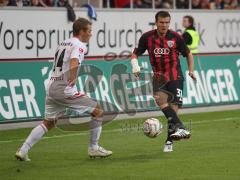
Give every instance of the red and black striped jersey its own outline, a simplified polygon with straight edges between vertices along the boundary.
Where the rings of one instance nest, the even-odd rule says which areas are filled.
[[[149,55],[150,63],[155,76],[159,77],[164,78],[164,81],[167,82],[173,80],[183,79],[183,76],[179,59],[179,55],[180,53],[185,57],[189,54],[189,50],[182,37],[177,32],[170,30],[168,30],[165,36],[166,37],[160,37],[158,34],[157,29],[146,32],[140,38],[139,43],[137,48],[135,48],[134,52],[137,56],[141,55],[147,50]]]

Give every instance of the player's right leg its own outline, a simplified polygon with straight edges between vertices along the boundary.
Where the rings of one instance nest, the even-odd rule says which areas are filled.
[[[153,78],[153,82],[152,83],[153,87],[154,97],[156,103],[160,108],[164,114],[168,122],[168,127],[167,138],[165,142],[164,149],[163,147],[163,152],[169,152],[173,151],[173,141],[171,136],[170,135],[175,132],[174,127],[174,123],[172,122],[172,118],[168,116],[166,116],[164,109],[168,107],[169,106],[168,102],[168,98],[169,96],[167,92],[167,86],[165,81],[161,81],[161,78]]]
[[[173,140],[171,136],[170,135],[175,132],[175,123],[173,121],[172,117],[168,116],[170,115],[166,113],[166,108],[167,110],[169,106],[167,100],[168,102],[168,95],[165,93],[161,91],[157,91],[159,92],[155,92],[154,99],[155,97],[155,101],[161,109],[165,116],[168,122],[167,137],[167,138],[164,145],[163,152],[172,152],[173,150]]]
[[[173,142],[171,141],[166,141],[163,149],[163,152],[172,152],[173,150]]]
[[[28,154],[29,150],[33,147],[33,145],[37,143],[44,135],[45,134],[55,126],[56,121],[57,117],[61,115],[65,110],[65,107],[62,106],[47,98],[45,104],[45,117],[46,119],[39,125],[34,128],[29,135],[23,144],[18,150],[15,155],[16,159],[20,160],[21,161],[30,161],[29,157],[28,159]]]
[[[44,120],[41,124],[35,127],[31,132],[21,147],[16,153],[15,156],[17,160],[24,161],[30,161],[29,156],[28,158],[28,153],[29,151],[33,146],[35,144],[42,138],[44,134],[48,132],[48,131],[54,127],[54,121],[52,121]]]

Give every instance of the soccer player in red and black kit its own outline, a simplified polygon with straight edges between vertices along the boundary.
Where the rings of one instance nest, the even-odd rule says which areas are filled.
[[[180,52],[187,59],[189,75],[192,79],[196,80],[196,77],[194,73],[194,64],[193,57],[182,37],[176,32],[169,30],[169,27],[171,18],[169,12],[165,11],[158,11],[155,16],[155,21],[157,29],[152,30],[147,32],[142,35],[139,41],[138,47],[134,49],[134,51],[131,57],[132,70],[134,75],[138,77],[140,72],[140,67],[137,58],[141,55],[147,50],[149,55],[150,63],[152,67],[153,73],[153,91],[155,100],[168,120],[168,136],[164,148],[163,152],[169,152],[173,151],[173,140],[177,140],[190,138],[190,132],[186,130],[183,124],[177,115],[178,108],[182,106],[182,101],[183,81],[184,79],[179,60],[179,56]]]

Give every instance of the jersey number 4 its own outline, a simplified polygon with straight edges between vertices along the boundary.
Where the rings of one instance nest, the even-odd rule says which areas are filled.
[[[67,49],[63,49],[63,50],[59,56],[58,58],[59,50],[55,53],[55,59],[53,69],[53,71],[54,73],[57,67],[60,72],[62,71],[63,61],[65,53],[65,50]]]

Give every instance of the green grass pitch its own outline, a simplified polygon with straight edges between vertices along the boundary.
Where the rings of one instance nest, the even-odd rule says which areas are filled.
[[[111,157],[103,159],[91,159],[87,156],[88,138],[88,133],[70,132],[63,132],[58,129],[54,129],[46,135],[44,139],[34,146],[29,155],[32,161],[30,162],[19,162],[14,159],[15,152],[22,143],[24,139],[32,129],[20,129],[16,130],[0,131],[0,180],[33,180],[37,179],[52,180],[63,180],[102,179],[106,180],[129,179],[186,180],[240,180],[240,110],[216,112],[180,115],[181,119],[186,123],[190,120],[192,121],[192,136],[190,140],[182,140],[174,144],[174,152],[170,153],[162,153],[164,141],[166,136],[166,131],[155,139],[151,139],[143,135],[142,131],[137,129],[137,124],[141,124],[147,118],[141,119],[116,121],[106,124],[103,129],[101,140],[101,144],[115,153]],[[161,118],[165,128],[166,123],[161,116]]]

